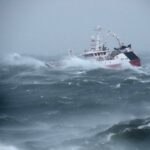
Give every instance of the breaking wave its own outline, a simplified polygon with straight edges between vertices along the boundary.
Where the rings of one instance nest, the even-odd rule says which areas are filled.
[[[96,138],[103,138],[107,139],[104,141],[108,144],[109,143],[114,143],[117,145],[122,145],[122,147],[126,147],[128,149],[141,149],[148,150],[150,145],[149,143],[150,137],[150,118],[145,118],[143,119],[136,119],[128,121],[121,122],[117,124],[114,125],[103,132],[100,133],[96,135]],[[145,147],[144,144],[147,146],[149,147]]]
[[[56,70],[74,69],[85,70],[85,71],[88,70],[101,69],[99,68],[106,69],[110,69],[111,71],[111,68],[109,68],[95,60],[88,60],[75,56],[69,56],[64,58],[60,58],[56,60],[50,60],[49,58],[49,61],[43,61],[40,59],[36,58],[32,56],[16,53],[13,53],[5,55],[1,62],[2,64],[10,66],[24,66],[38,68],[44,67],[44,68]],[[123,64],[121,68],[117,68],[117,70],[124,70],[129,69],[134,71],[138,73],[149,74],[150,74],[150,65],[147,65],[143,67],[133,67],[129,64],[130,65],[126,64],[124,66]]]
[[[105,66],[99,64],[99,62],[92,60],[87,60],[74,56],[72,57],[66,57],[66,58],[62,60],[63,68],[79,68],[87,70],[90,70],[100,68],[105,68]]]
[[[98,68],[113,70],[111,69],[116,70],[132,70],[138,73],[146,73],[146,70],[150,70],[150,66],[138,67],[131,66],[130,64],[124,64],[120,67],[115,69],[116,68],[111,68],[104,65],[95,60],[89,60],[81,58],[76,56],[71,56],[73,57],[67,57],[60,61],[60,63],[62,67],[62,68],[66,69],[67,68],[80,68],[86,70],[100,69]]]
[[[15,147],[10,145],[8,146],[1,144],[0,145],[0,150],[20,150]]]
[[[72,140],[71,143],[77,143],[75,144],[81,147],[81,150],[86,150],[84,149],[91,150],[99,149],[106,150],[141,150],[141,149],[145,150],[149,150],[149,146],[150,146],[149,142],[150,138],[150,118],[146,118],[142,119],[135,119],[118,123],[113,125],[107,129],[93,136],[77,139]]]
[[[13,54],[9,54],[4,57],[2,63],[6,64],[4,65],[15,66],[29,66],[38,68],[39,67],[45,67],[45,63],[42,61],[33,57],[25,55],[22,55],[18,53],[11,53]]]

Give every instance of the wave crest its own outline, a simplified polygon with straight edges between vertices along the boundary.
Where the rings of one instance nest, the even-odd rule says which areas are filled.
[[[20,150],[15,147],[10,145],[6,146],[7,145],[0,144],[0,150]]]
[[[72,57],[67,57],[64,59],[62,61],[63,68],[79,68],[87,70],[95,69],[100,68],[105,68],[105,66],[101,65],[98,61],[92,60],[88,60],[84,59],[74,56]]]
[[[16,66],[20,66],[24,65],[25,66],[40,67],[45,67],[45,63],[42,61],[30,56],[24,55],[22,55],[18,53],[11,53],[13,54],[9,54],[3,58],[3,62],[5,65]]]

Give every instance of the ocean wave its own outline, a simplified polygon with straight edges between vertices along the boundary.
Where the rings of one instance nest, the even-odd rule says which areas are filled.
[[[116,141],[127,141],[132,143],[133,142],[144,142],[146,140],[150,140],[150,118],[145,118],[147,119],[136,119],[129,121],[122,122],[115,125],[114,125],[105,131],[98,134],[98,136],[104,136],[108,137],[105,139],[110,139],[105,141],[107,142],[111,140]]]
[[[13,127],[16,126],[21,126],[24,124],[14,118],[10,116],[3,114],[1,115],[0,116],[0,127],[4,127],[9,126]]]
[[[124,82],[135,82],[139,83],[148,84],[150,83],[150,76],[144,77],[146,76],[142,77],[144,76],[133,75],[131,75],[127,77],[124,79]]]
[[[87,70],[89,70],[101,68],[105,68],[105,66],[100,64],[98,61],[90,60],[83,59],[75,56],[71,57],[66,57],[66,58],[62,60],[62,64],[64,69],[69,68],[81,68]]]
[[[117,150],[115,149],[124,150],[141,150],[141,149],[145,150],[149,150],[149,146],[150,146],[149,142],[150,138],[150,125],[149,127],[150,122],[150,118],[145,118],[143,119],[135,119],[118,123],[113,125],[107,129],[96,134],[91,136],[85,137],[78,139],[72,140],[72,143],[75,143],[83,148],[83,150],[85,149],[90,150],[100,149],[107,150]]]
[[[85,59],[75,56],[70,57],[60,58],[56,60],[43,61],[32,56],[20,54],[18,53],[12,53],[4,56],[1,62],[2,63],[5,65],[12,66],[17,66],[21,67],[23,66],[35,68],[45,68],[45,70],[50,71],[69,71],[69,69],[73,73],[77,75],[85,74],[86,72],[84,71],[96,70],[96,69],[115,70],[132,70],[140,74],[145,74],[149,72],[148,70],[150,70],[148,66],[144,67],[133,67],[130,65],[121,65],[123,66],[117,69],[114,69],[107,67],[104,65],[95,60],[89,60]],[[6,70],[2,70],[7,72],[6,68],[2,68]]]
[[[11,54],[5,55],[2,61],[3,64],[11,66],[29,66],[37,68],[42,67],[46,67],[45,63],[42,61],[33,57],[27,55],[23,55],[18,53],[13,53]]]
[[[8,145],[0,144],[0,150],[20,150],[14,146],[10,145]]]
[[[150,74],[150,64],[149,63],[145,63],[147,64],[144,64],[140,67],[136,68],[138,67],[134,67],[133,70],[139,74],[149,76]]]

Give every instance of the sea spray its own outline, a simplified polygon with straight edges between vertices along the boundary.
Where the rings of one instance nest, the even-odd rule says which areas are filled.
[[[45,63],[42,61],[31,56],[21,54],[17,53],[11,53],[13,54],[9,54],[5,55],[2,62],[4,63],[2,64],[13,66],[23,66],[21,65],[27,66],[31,66],[36,68],[41,67],[45,67]]]

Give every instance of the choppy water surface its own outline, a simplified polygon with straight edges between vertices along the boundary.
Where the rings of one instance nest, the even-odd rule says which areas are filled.
[[[84,61],[78,58],[67,58],[58,60],[54,58],[50,60],[50,66],[45,65],[45,61],[31,57],[17,54],[9,55],[1,62],[0,73],[0,149],[3,150],[149,150],[150,132],[150,65],[146,59],[143,59],[143,66],[139,69],[127,67],[117,70],[113,70],[101,67],[97,62]]]

